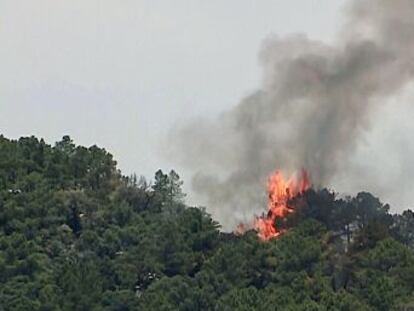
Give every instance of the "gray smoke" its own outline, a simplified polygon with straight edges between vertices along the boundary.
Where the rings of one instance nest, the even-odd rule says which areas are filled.
[[[308,170],[315,186],[328,185],[331,178],[344,166],[357,145],[362,133],[369,129],[369,114],[388,97],[394,94],[410,81],[414,73],[414,2],[410,0],[358,0],[351,2],[346,12],[346,23],[338,35],[338,43],[331,45],[309,39],[302,34],[281,38],[274,36],[264,42],[260,57],[264,70],[263,84],[261,88],[243,100],[235,108],[212,120],[201,118],[182,128],[175,130],[172,138],[176,146],[174,156],[195,173],[192,183],[195,192],[208,199],[208,205],[213,215],[221,221],[225,228],[230,228],[245,217],[263,210],[265,198],[265,181],[270,172],[278,167],[288,174],[304,167]]]

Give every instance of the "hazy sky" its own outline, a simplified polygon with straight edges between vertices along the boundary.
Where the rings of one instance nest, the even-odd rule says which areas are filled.
[[[258,65],[257,56],[262,40],[272,33],[283,34],[305,31],[312,37],[330,40],[339,21],[339,11],[343,2],[339,0],[298,0],[292,1],[276,0],[216,0],[212,1],[192,0],[160,1],[124,0],[120,1],[98,0],[40,0],[36,1],[0,0],[0,131],[11,138],[34,134],[52,142],[69,133],[77,143],[89,145],[95,143],[105,147],[115,154],[123,171],[151,175],[160,166],[168,169],[173,163],[159,157],[158,144],[173,124],[199,114],[214,114],[238,103],[241,98],[257,86],[261,78],[261,70]]]
[[[303,31],[311,38],[327,41],[338,40],[334,35],[340,24],[345,0],[186,0],[165,1],[149,0],[73,0],[69,1],[57,0],[0,0],[0,132],[11,138],[34,134],[52,143],[68,133],[78,144],[89,145],[96,143],[114,154],[125,175],[134,172],[151,177],[154,171],[160,167],[164,169],[177,168],[173,159],[165,159],[160,155],[159,146],[172,126],[198,115],[215,115],[235,105],[260,84],[262,73],[257,56],[263,40],[270,34],[284,35]],[[375,137],[386,137],[397,118],[388,110]],[[375,164],[390,161],[378,159],[367,149],[362,148],[359,154],[372,156],[369,162],[375,171]],[[371,188],[386,193],[386,182]],[[337,182],[349,191],[345,177]],[[400,117],[410,124],[410,115],[404,114]],[[398,172],[389,182],[398,182]],[[359,166],[366,162],[356,161]],[[394,169],[392,165],[384,170]],[[396,168],[406,172],[406,168]]]

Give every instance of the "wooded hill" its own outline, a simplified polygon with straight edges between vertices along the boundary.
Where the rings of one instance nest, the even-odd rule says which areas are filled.
[[[0,310],[76,310],[160,310],[246,310],[301,310],[305,311],[406,310],[414,309],[414,214],[410,210],[398,215],[390,214],[389,207],[370,194],[363,191],[352,198],[338,199],[333,192],[326,190],[310,190],[298,198],[300,208],[283,224],[291,229],[281,237],[267,242],[260,242],[253,231],[241,236],[220,232],[219,226],[204,209],[186,206],[181,188],[182,183],[177,173],[157,171],[152,182],[122,175],[110,153],[96,146],[88,147],[76,146],[68,135],[52,146],[34,137],[21,138],[17,141],[0,136]]]

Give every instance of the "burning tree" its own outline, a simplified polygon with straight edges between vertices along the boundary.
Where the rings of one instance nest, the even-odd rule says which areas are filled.
[[[296,197],[305,193],[311,186],[310,178],[306,170],[302,169],[299,173],[293,175],[286,180],[280,170],[277,170],[270,175],[267,182],[268,202],[268,210],[267,214],[256,218],[253,226],[260,240],[266,241],[271,239],[277,237],[285,231],[282,225],[288,215],[294,211],[295,211],[298,206],[298,202],[292,200]],[[244,233],[248,227],[244,224],[240,224],[235,231],[240,234]]]
[[[284,232],[284,228],[278,228],[276,222],[280,220],[282,221],[287,215],[295,210],[296,205],[290,204],[290,200],[298,195],[303,193],[310,188],[310,180],[307,172],[303,169],[299,174],[294,174],[286,181],[281,171],[277,170],[269,177],[267,186],[268,196],[268,212],[266,217],[260,217],[256,218],[254,226],[259,238],[262,240],[268,240],[278,236]]]

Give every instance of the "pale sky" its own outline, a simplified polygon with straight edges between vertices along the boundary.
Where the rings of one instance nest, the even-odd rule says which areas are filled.
[[[0,0],[0,132],[10,138],[36,134],[52,144],[68,133],[78,144],[89,146],[96,143],[114,154],[124,174],[136,173],[151,177],[158,168],[180,170],[172,159],[163,158],[159,147],[171,127],[199,115],[214,116],[234,105],[260,85],[262,71],[257,58],[263,40],[271,34],[283,36],[291,33],[304,32],[311,38],[327,42],[338,40],[335,35],[341,24],[345,0],[163,0],[70,0]],[[377,130],[377,137],[384,137],[395,118],[388,112],[384,127]],[[385,193],[386,182],[372,188]],[[338,185],[347,185],[346,178],[338,181]],[[394,174],[391,182],[398,181],[398,174]],[[362,150],[360,154],[371,154],[369,150]],[[371,161],[374,173],[378,167]],[[406,122],[410,124],[410,117],[405,115]],[[407,202],[413,197],[408,195]]]
[[[134,172],[150,176],[160,167],[166,169],[174,167],[174,163],[159,156],[158,146],[172,125],[197,115],[214,115],[238,103],[240,99],[258,86],[261,78],[261,70],[257,62],[262,40],[272,33],[280,35],[305,31],[310,37],[331,40],[340,18],[340,11],[344,0],[215,0],[211,1],[193,0],[158,1],[154,0],[124,0],[120,1],[98,0],[40,0],[36,1],[0,0],[0,132],[11,138],[34,134],[52,143],[68,133],[78,144],[89,145],[96,143],[106,148],[115,155],[123,172],[127,174]]]

